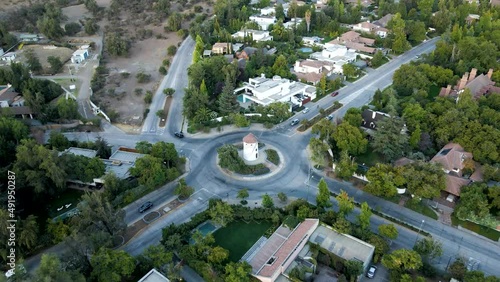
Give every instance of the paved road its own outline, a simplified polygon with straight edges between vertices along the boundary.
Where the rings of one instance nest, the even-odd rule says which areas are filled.
[[[238,190],[242,188],[248,188],[252,199],[258,199],[265,193],[275,196],[280,192],[285,192],[289,197],[305,198],[314,203],[317,183],[323,175],[314,169],[308,182],[310,166],[305,149],[312,135],[308,132],[299,133],[286,122],[272,130],[266,131],[254,126],[249,129],[240,129],[220,134],[198,134],[194,136],[188,134],[184,139],[172,138],[172,132],[177,129],[182,119],[181,110],[183,89],[187,84],[187,80],[183,79],[176,80],[167,76],[159,90],[169,87],[177,89],[174,99],[174,106],[168,118],[167,134],[158,129],[156,116],[150,114],[145,122],[142,135],[127,135],[115,132],[98,133],[112,145],[134,147],[136,142],[140,140],[155,142],[162,140],[175,143],[176,147],[190,160],[190,172],[186,177],[187,183],[196,188],[199,194],[191,201],[184,206],[151,225],[148,229],[135,237],[124,249],[133,254],[139,254],[149,245],[159,242],[161,235],[161,229],[171,223],[179,224],[186,221],[194,214],[206,208],[208,197],[235,198]],[[445,253],[436,263],[437,267],[444,269],[450,257],[459,255],[476,258],[482,261],[479,269],[490,275],[500,275],[500,270],[496,266],[500,265],[500,246],[496,243],[446,225],[409,210],[402,208],[395,204],[373,196],[355,188],[349,183],[327,179],[330,189],[337,193],[342,189],[348,192],[358,202],[367,202],[372,207],[401,220],[418,227],[425,220],[422,229],[430,233],[444,244]],[[274,146],[284,154],[285,169],[279,172],[270,179],[250,181],[246,181],[230,178],[220,172],[216,166],[216,148],[223,144],[239,141],[250,130],[261,140]],[[314,105],[308,114],[299,114],[301,118],[310,118],[318,113],[317,105],[324,108],[337,99],[345,105],[334,114],[339,118],[351,107],[360,107],[370,101],[375,90],[384,88],[391,84],[393,72],[402,64],[414,59],[416,55],[432,51],[436,38],[423,44],[398,57],[376,70],[370,72],[359,80],[342,88],[338,97],[326,97]],[[187,39],[177,53],[184,54],[184,58],[175,57],[174,64],[180,63],[184,65],[184,71],[175,67],[168,73],[183,75],[191,60],[190,51],[193,47],[192,39]],[[400,237],[395,243],[397,247],[412,248],[416,236],[414,232],[402,228]],[[67,136],[72,139],[84,140],[97,138],[96,133],[68,133]],[[154,105],[161,108],[163,102],[159,100],[163,95],[155,95]],[[157,200],[157,195],[149,195],[138,201]],[[373,216],[374,225],[380,224],[383,220]],[[170,193],[166,187],[163,199],[168,200]],[[127,220],[134,220],[137,216],[130,214]],[[152,105],[151,113],[155,113]],[[189,62],[183,60],[189,57]]]

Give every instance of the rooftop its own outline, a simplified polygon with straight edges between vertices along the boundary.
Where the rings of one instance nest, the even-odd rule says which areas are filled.
[[[438,163],[442,165],[444,169],[449,171],[456,170],[460,170],[464,168],[463,161],[466,159],[472,159],[472,154],[464,150],[459,144],[455,143],[449,143],[443,147],[431,160],[431,162]],[[460,171],[459,174],[460,177]]]
[[[75,154],[73,155],[88,157],[88,158],[92,158],[96,157],[97,153],[97,151],[96,150],[81,148],[73,147],[71,147],[60,153],[58,154],[60,155],[66,153]]]
[[[250,133],[244,137],[243,140],[244,143],[258,143],[257,138],[251,133]]]
[[[124,150],[120,150],[120,149],[116,151],[110,156],[109,160],[114,160],[124,162],[129,162],[134,163],[137,159],[142,157],[146,155],[138,153],[133,152],[129,152]]]
[[[75,51],[75,53],[74,51],[72,55],[75,56],[83,55],[84,54],[88,52],[87,50],[79,49]]]
[[[138,282],[167,282],[171,281],[155,269],[150,270],[145,276],[141,278]]]
[[[323,248],[336,255],[347,260],[356,259],[364,262],[371,259],[373,253],[375,248],[374,246],[356,238],[346,234],[342,234],[337,232],[328,226],[322,225],[318,226],[309,239],[309,242],[317,244]]]

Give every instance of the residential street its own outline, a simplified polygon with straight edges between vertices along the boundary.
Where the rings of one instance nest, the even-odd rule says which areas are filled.
[[[265,193],[275,196],[280,192],[286,193],[289,198],[305,198],[314,203],[318,180],[325,176],[314,168],[309,179],[310,163],[305,149],[311,137],[310,130],[303,133],[296,132],[287,121],[271,130],[261,130],[260,126],[255,125],[245,129],[236,129],[227,126],[222,133],[201,133],[194,135],[186,134],[186,139],[173,138],[173,132],[178,130],[182,121],[182,104],[183,88],[187,86],[187,68],[191,62],[191,55],[194,45],[194,40],[187,38],[179,49],[168,74],[162,82],[151,106],[151,111],[144,123],[142,135],[128,135],[116,132],[90,133],[65,133],[68,138],[84,141],[93,140],[99,135],[114,147],[120,146],[135,147],[135,143],[142,140],[152,142],[162,141],[173,142],[180,153],[189,159],[190,173],[185,177],[188,185],[193,186],[197,192],[186,204],[168,214],[152,224],[130,241],[123,249],[134,255],[139,254],[150,245],[158,243],[161,238],[161,229],[172,223],[179,224],[185,222],[193,215],[207,208],[207,202],[210,197],[219,197],[225,199],[235,199],[238,189],[248,188],[250,193],[250,206]],[[371,207],[400,220],[418,227],[422,224],[421,228],[443,243],[444,255],[435,261],[435,266],[441,269],[445,269],[450,259],[457,256],[472,257],[481,261],[479,268],[487,274],[500,276],[500,244],[449,226],[385,200],[375,197],[356,188],[350,183],[327,179],[331,191],[339,193],[341,189],[346,191],[358,202],[367,202]],[[283,154],[285,167],[272,177],[250,181],[232,178],[222,173],[216,165],[216,149],[226,143],[240,142],[247,133],[252,132],[262,142],[274,146]],[[340,90],[340,95],[336,97],[329,96],[310,106],[311,111],[306,114],[299,113],[299,118],[311,118],[319,112],[317,106],[325,108],[337,100],[345,105],[334,114],[340,119],[349,107],[360,107],[370,101],[376,89],[382,89],[391,84],[393,72],[402,64],[414,59],[416,55],[432,51],[436,38],[420,45]],[[154,112],[163,106],[165,98],[161,91],[168,87],[176,89],[167,122],[167,133],[157,126],[159,121]],[[154,206],[159,206],[172,198],[172,188],[168,187],[155,194],[147,195],[132,205],[138,205],[149,200],[156,201]],[[393,247],[412,248],[417,237],[416,233],[400,226],[400,236],[394,243]],[[127,212],[127,221],[131,222],[138,218],[136,207],[131,206]],[[386,221],[374,215],[372,217],[373,229]],[[32,269],[37,263],[31,261],[27,269]]]

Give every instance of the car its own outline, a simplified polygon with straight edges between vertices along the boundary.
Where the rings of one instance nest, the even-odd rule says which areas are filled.
[[[306,107],[305,107],[303,111],[301,111],[305,114],[308,113],[310,109]]]
[[[335,91],[331,93],[331,96],[334,97],[338,95],[340,93],[337,91]]]
[[[333,119],[333,115],[329,115],[325,118],[330,121]]]
[[[299,123],[299,119],[296,119],[292,120],[292,121],[290,125],[293,126],[298,124]]]
[[[138,212],[141,213],[142,213],[149,209],[153,206],[153,203],[150,201],[148,201],[146,202],[139,207]]]
[[[370,279],[374,278],[375,274],[377,270],[377,267],[372,265],[371,265],[367,273],[366,272],[366,277],[370,278]]]
[[[175,132],[174,135],[179,138],[184,138],[184,135],[182,131],[178,132]]]

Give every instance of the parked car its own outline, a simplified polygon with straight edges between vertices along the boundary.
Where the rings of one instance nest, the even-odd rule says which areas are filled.
[[[184,138],[184,135],[182,131],[178,132],[175,132],[174,135],[179,138]]]
[[[140,214],[141,213],[142,213],[149,209],[153,206],[153,203],[150,201],[148,201],[146,202],[140,206],[138,210]]]
[[[293,126],[297,125],[299,123],[299,119],[296,119],[292,120],[292,121],[290,125]]]
[[[331,93],[331,96],[334,97],[338,95],[340,93],[337,91],[335,91]]]
[[[306,106],[302,112],[305,114],[308,113],[310,109],[307,107]]]
[[[370,278],[370,279],[374,278],[375,274],[377,270],[377,267],[372,265],[371,265],[366,275],[366,277]]]
[[[333,119],[333,115],[329,115],[325,118],[330,121]]]

